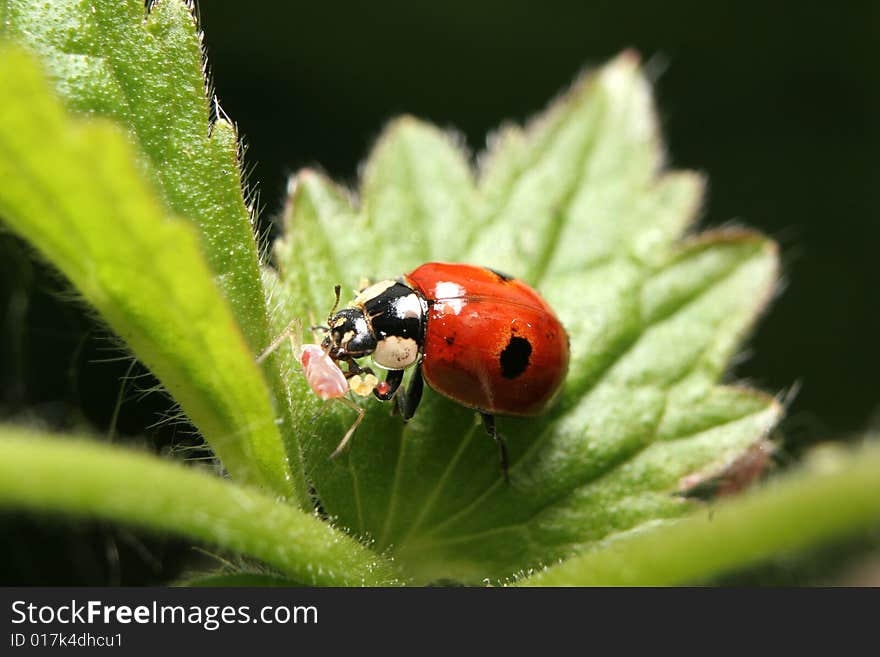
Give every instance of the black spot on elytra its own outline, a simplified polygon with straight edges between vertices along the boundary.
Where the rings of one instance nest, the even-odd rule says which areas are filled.
[[[454,344],[455,340],[453,336],[444,336],[444,340],[446,344],[451,346]]]
[[[527,339],[513,335],[500,355],[500,363],[503,377],[510,379],[516,378],[526,370],[529,364],[529,358],[532,352],[532,347],[530,343]]]
[[[491,268],[486,267],[486,270],[492,273],[498,277],[502,282],[508,282],[514,280],[514,277]]]

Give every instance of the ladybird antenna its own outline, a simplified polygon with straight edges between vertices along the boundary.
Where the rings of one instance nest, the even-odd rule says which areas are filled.
[[[334,286],[335,300],[334,304],[328,316],[328,324],[331,324],[330,319],[336,311],[340,302],[341,289],[341,285],[338,284]]]

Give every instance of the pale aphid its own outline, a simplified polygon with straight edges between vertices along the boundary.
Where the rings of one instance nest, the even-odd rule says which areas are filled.
[[[282,344],[286,339],[290,340],[292,350],[301,364],[304,376],[313,393],[323,400],[338,400],[359,414],[330,457],[336,457],[346,445],[363,419],[365,411],[345,395],[349,390],[361,396],[370,395],[380,382],[372,373],[366,373],[351,375],[347,378],[336,362],[328,354],[319,344],[308,344],[300,345],[301,324],[295,318],[256,359],[257,364],[262,362]]]
[[[349,384],[342,371],[320,346],[316,344],[306,344],[301,346],[300,360],[306,380],[314,393],[323,400],[342,398],[349,390]]]

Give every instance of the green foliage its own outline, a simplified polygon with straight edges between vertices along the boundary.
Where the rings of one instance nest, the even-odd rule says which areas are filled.
[[[267,389],[237,326],[201,254],[198,241],[188,223],[169,214],[144,181],[129,144],[117,127],[106,122],[74,122],[47,92],[46,85],[30,58],[20,51],[4,50],[0,56],[0,84],[16,102],[0,104],[0,177],[17,182],[0,187],[0,212],[11,228],[31,241],[76,287],[148,366],[156,373],[200,430],[231,473],[242,481],[263,485],[281,496],[291,493],[290,476]]]
[[[265,345],[266,323],[259,291],[258,263],[250,216],[243,197],[235,129],[222,114],[212,123],[211,114],[220,110],[206,91],[201,38],[189,5],[176,0],[157,2],[146,15],[143,2],[103,0],[87,3],[71,0],[36,3],[25,0],[3,0],[2,36],[36,52],[67,108],[84,115],[106,117],[123,126],[138,151],[141,168],[175,214],[191,220],[198,230],[205,255],[228,301],[250,347],[257,351]]]
[[[524,585],[557,586],[634,585],[657,586],[700,581],[715,574],[751,564],[774,555],[800,549],[831,538],[852,534],[855,528],[871,529],[880,525],[880,447],[875,441],[858,450],[817,449],[799,471],[740,497],[714,505],[710,511],[697,513],[679,523],[655,526],[610,542],[601,549],[581,555],[523,580]]]
[[[284,215],[285,233],[274,248],[276,268],[259,268],[250,215],[243,199],[234,129],[220,116],[212,123],[197,29],[185,2],[162,0],[146,17],[140,1],[42,4],[0,0],[1,33],[18,47],[0,49],[0,84],[14,101],[0,105],[0,176],[0,216],[60,270],[165,385],[222,461],[235,483],[93,444],[0,431],[0,504],[98,517],[185,535],[260,560],[280,573],[242,572],[195,578],[198,582],[357,584],[503,581],[577,555],[525,583],[676,583],[709,577],[777,550],[863,527],[877,515],[875,487],[840,486],[816,472],[754,500],[735,501],[719,525],[701,519],[706,509],[690,494],[762,445],[782,409],[764,393],[718,383],[730,358],[771,295],[778,271],[775,244],[748,230],[730,229],[682,239],[698,209],[703,184],[695,173],[665,171],[650,91],[632,52],[583,79],[526,128],[506,127],[495,136],[476,173],[453,137],[409,117],[390,124],[367,161],[358,199],[313,171],[298,174]],[[362,400],[369,412],[349,450],[335,461],[327,458],[355,416],[349,408],[316,400],[284,345],[259,371],[253,355],[292,319],[323,318],[331,306],[333,284],[354,287],[363,276],[396,276],[430,260],[471,261],[518,275],[546,295],[570,333],[573,362],[558,402],[540,418],[499,420],[512,457],[509,484],[500,474],[495,450],[472,413],[427,390],[418,415],[406,425],[375,400]],[[803,521],[812,481],[845,512],[814,529]],[[330,524],[292,507],[308,505],[307,483],[312,485]],[[861,470],[847,460],[840,471],[864,478],[878,467],[873,456]],[[53,96],[24,46],[38,56],[60,99]],[[741,531],[749,540],[723,540]],[[712,559],[692,556],[711,548]]]
[[[146,177],[161,198],[164,212],[190,224],[217,286],[237,325],[236,336],[220,337],[228,317],[212,330],[205,327],[217,317],[202,308],[214,294],[179,295],[166,310],[161,307],[164,290],[187,288],[190,268],[204,267],[188,249],[196,246],[191,238],[167,238],[167,244],[140,245],[124,236],[129,231],[153,232],[149,226],[131,227],[113,214],[82,206],[91,225],[81,227],[111,252],[123,241],[140,256],[127,262],[119,252],[119,261],[129,272],[122,280],[140,278],[157,286],[152,304],[127,290],[114,272],[107,271],[142,317],[149,313],[168,328],[166,339],[177,340],[167,321],[177,312],[175,322],[192,343],[183,370],[170,377],[145,345],[135,345],[129,338],[133,328],[116,325],[105,307],[89,298],[140,357],[159,376],[230,469],[242,466],[228,461],[217,442],[253,441],[249,462],[273,470],[271,486],[281,495],[294,497],[306,508],[308,498],[297,444],[285,443],[290,465],[278,461],[276,416],[286,439],[291,437],[289,404],[275,365],[266,369],[272,393],[273,415],[262,401],[207,414],[194,406],[210,402],[179,391],[187,381],[187,370],[200,369],[200,376],[214,378],[217,385],[248,387],[241,396],[263,396],[265,387],[252,372],[238,379],[241,370],[254,368],[242,362],[230,368],[226,360],[244,359],[240,334],[253,354],[269,343],[251,216],[244,202],[236,132],[207,92],[200,35],[189,4],[175,0],[156,3],[147,15],[143,2],[103,0],[86,4],[72,0],[36,4],[19,0],[0,0],[0,35],[36,53],[67,109],[82,116],[108,118],[122,128],[133,148],[126,149],[126,169],[137,168],[139,178]],[[58,178],[64,163],[49,167],[50,158],[38,169],[44,176]],[[28,93],[5,110],[27,116]],[[91,172],[85,162],[69,164],[83,167],[58,184],[65,185]],[[203,347],[199,334],[217,334],[219,339]],[[156,276],[163,267],[175,275],[174,283]],[[41,211],[44,220],[61,228],[64,222]],[[119,230],[119,240],[112,239],[103,227]],[[89,189],[99,189],[105,182],[91,178]],[[107,176],[115,176],[112,162],[103,166]],[[228,359],[210,352],[229,348]],[[49,258],[72,279],[65,264]],[[235,436],[245,426],[254,436]],[[97,143],[90,157],[103,158]],[[41,249],[46,248],[33,237],[25,235]],[[101,261],[82,252],[89,261]],[[44,142],[51,156],[51,141]],[[208,350],[200,360],[199,349]],[[114,183],[122,191],[126,183]]]
[[[395,576],[388,562],[313,516],[256,491],[152,456],[70,437],[62,439],[28,431],[0,427],[0,499],[5,504],[42,512],[50,511],[89,516],[183,534],[223,548],[252,555],[303,584],[339,586],[393,584]]]

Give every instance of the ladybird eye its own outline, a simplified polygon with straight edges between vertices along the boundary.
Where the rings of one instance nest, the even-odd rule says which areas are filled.
[[[344,343],[346,331],[341,327],[337,327],[330,330],[331,340],[336,344],[341,345]]]

